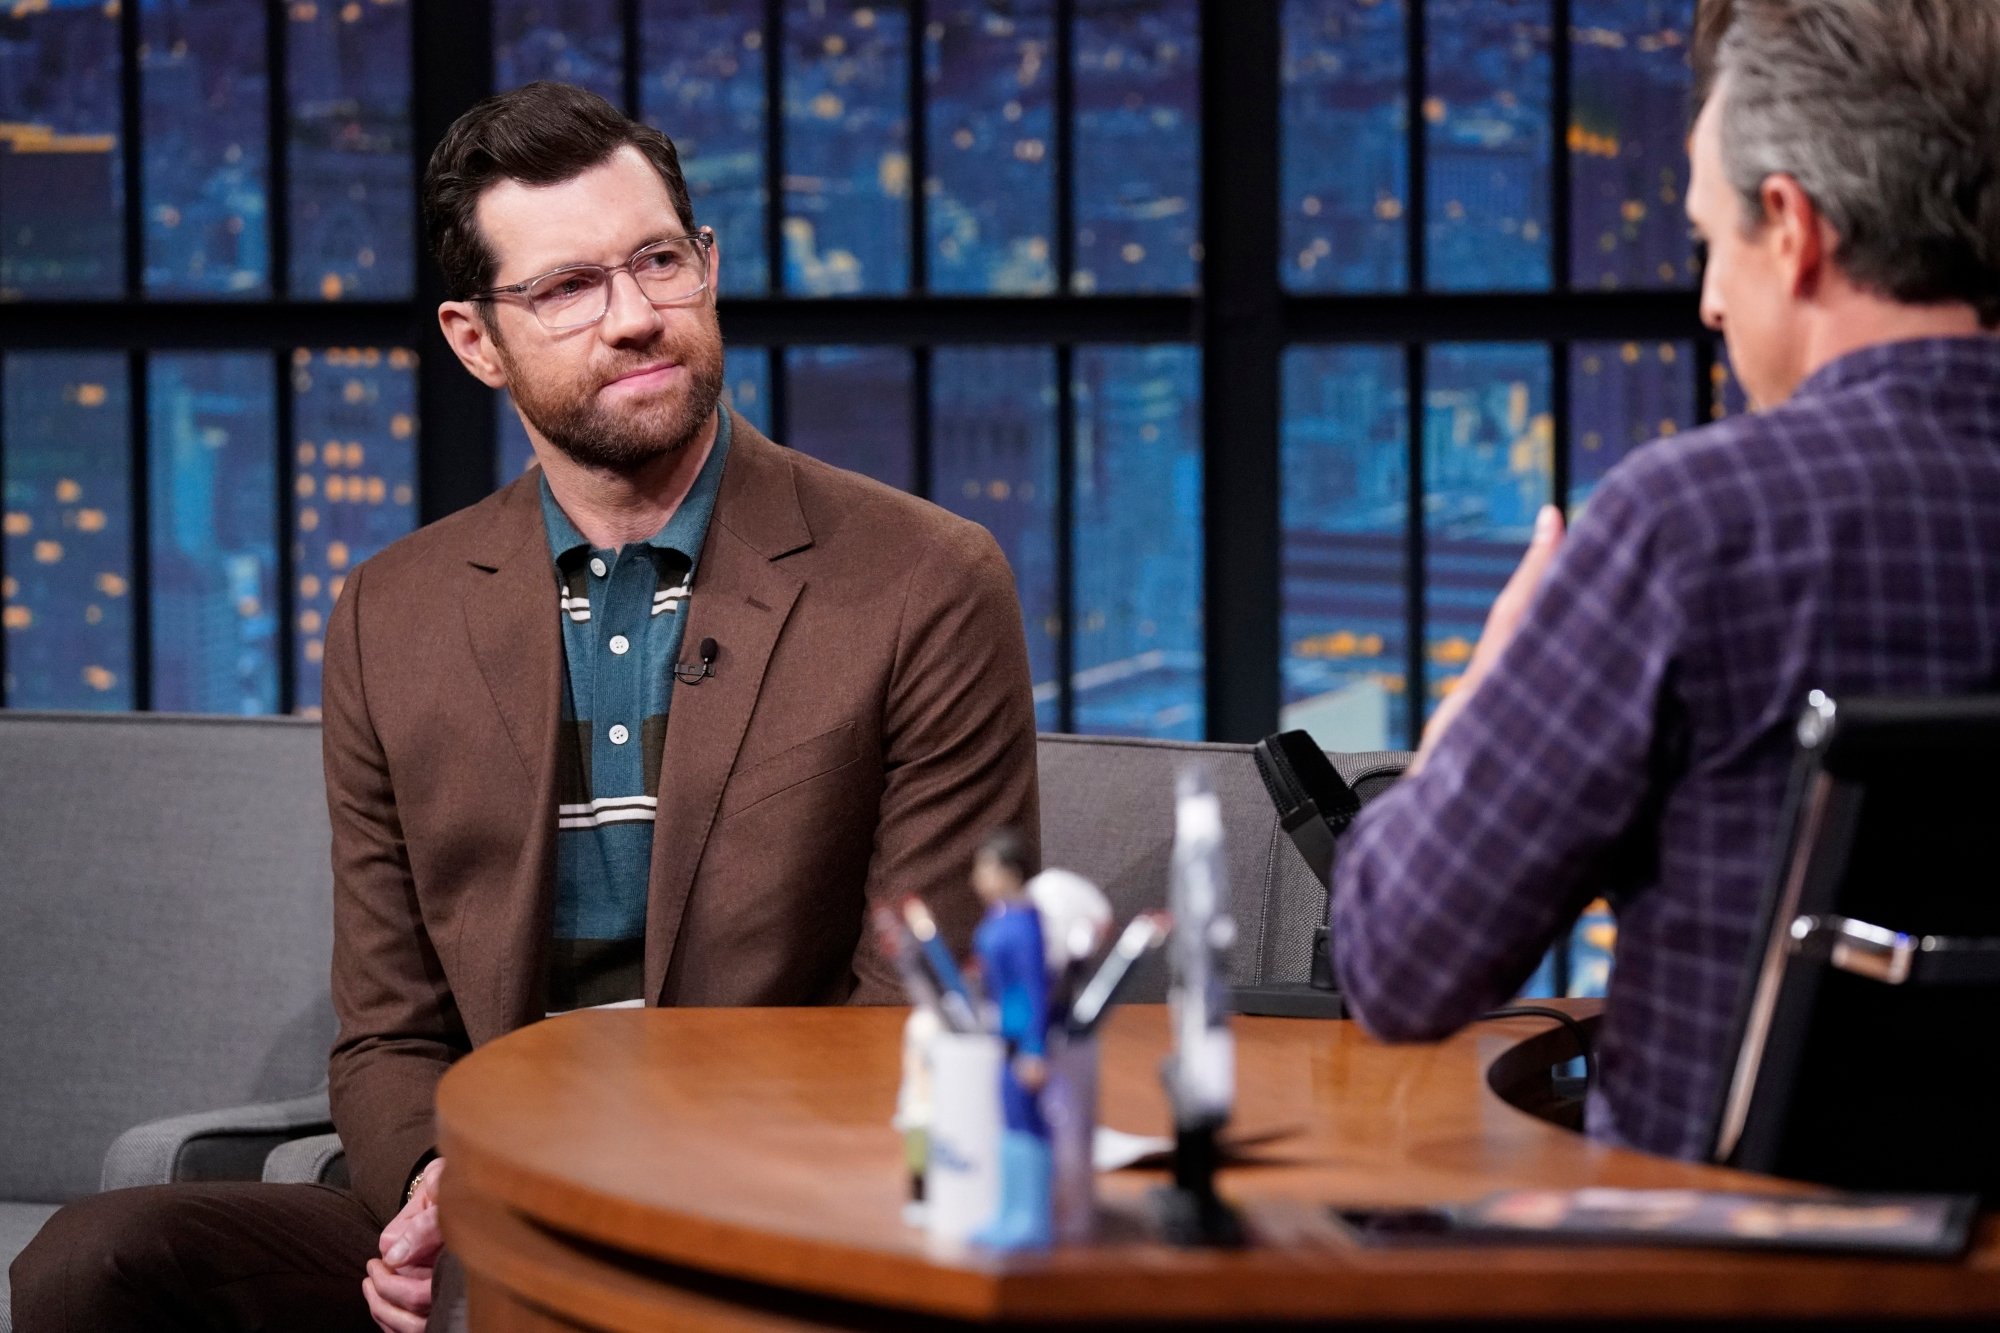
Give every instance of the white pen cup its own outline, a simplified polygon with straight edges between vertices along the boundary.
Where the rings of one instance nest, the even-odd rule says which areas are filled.
[[[999,1083],[1004,1047],[1001,1038],[988,1032],[944,1032],[937,1034],[931,1042],[932,1100],[925,1182],[925,1227],[931,1239],[963,1243],[991,1221],[998,1204],[999,1178],[998,1155],[1002,1128]]]

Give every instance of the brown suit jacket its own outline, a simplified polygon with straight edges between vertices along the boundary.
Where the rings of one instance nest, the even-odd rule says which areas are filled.
[[[684,644],[717,641],[714,678],[673,690],[649,880],[644,976],[647,1003],[733,1005],[896,1001],[901,990],[864,924],[869,905],[917,892],[930,899],[944,929],[962,944],[979,910],[966,882],[976,844],[1000,824],[1037,834],[1034,718],[1020,611],[1006,561],[986,531],[922,501],[774,445],[739,418],[691,598]],[[534,474],[392,546],[350,574],[327,632],[322,705],[335,880],[333,997],[341,1028],[329,1062],[333,1111],[359,1196],[386,1219],[419,1161],[434,1145],[433,1089],[447,1067],[471,1048],[542,1017],[553,892],[557,745],[563,661],[555,579]]]

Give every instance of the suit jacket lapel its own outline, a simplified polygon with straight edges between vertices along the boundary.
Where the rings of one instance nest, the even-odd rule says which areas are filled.
[[[555,578],[541,519],[538,471],[529,473],[505,491],[497,517],[477,535],[468,553],[468,561],[487,576],[474,580],[464,601],[466,624],[479,670],[526,773],[533,779],[553,764],[562,667]]]
[[[521,764],[524,783],[510,790],[528,793],[526,810],[499,795],[511,789],[497,773],[476,784],[495,797],[489,815],[525,829],[521,855],[502,900],[489,906],[480,949],[467,951],[460,963],[495,973],[484,985],[461,987],[461,994],[510,996],[507,1012],[486,1016],[501,1032],[543,1016],[546,946],[552,920],[557,748],[563,663],[555,581],[541,514],[539,471],[532,471],[502,493],[496,516],[474,531],[467,552],[470,582],[463,603],[465,625],[480,677]]]
[[[652,1003],[668,1002],[664,990],[685,909],[724,787],[733,768],[771,656],[804,583],[775,562],[811,543],[785,451],[765,439],[739,417],[733,417],[731,447],[688,605],[690,618],[683,635],[684,659],[705,638],[715,639],[718,650],[713,677],[694,685],[676,684],[668,716],[651,859],[643,992]]]

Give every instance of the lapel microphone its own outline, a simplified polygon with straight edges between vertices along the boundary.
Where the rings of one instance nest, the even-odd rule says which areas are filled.
[[[707,637],[701,640],[698,647],[700,661],[696,663],[678,662],[673,666],[673,674],[679,683],[692,687],[704,679],[714,676],[713,666],[719,651],[715,638]]]

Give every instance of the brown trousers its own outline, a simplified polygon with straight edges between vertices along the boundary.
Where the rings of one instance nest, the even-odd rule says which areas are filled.
[[[10,1267],[11,1295],[15,1333],[208,1333],[224,1329],[232,1333],[368,1333],[375,1328],[360,1288],[367,1261],[377,1254],[381,1225],[353,1194],[326,1186],[246,1183],[190,1183],[114,1191],[77,1200],[53,1216]],[[441,1266],[438,1296],[440,1312],[453,1304]],[[445,1330],[453,1320],[433,1314],[431,1329]]]

